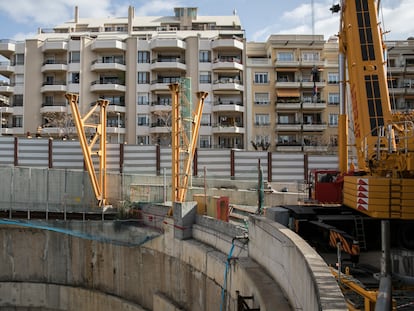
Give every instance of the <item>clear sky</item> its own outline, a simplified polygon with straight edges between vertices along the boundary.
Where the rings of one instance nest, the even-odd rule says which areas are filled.
[[[9,39],[22,40],[30,34],[36,33],[38,28],[50,28],[54,26],[73,19],[75,5],[79,7],[80,18],[99,17],[126,17],[128,5],[134,6],[136,15],[156,16],[173,15],[173,8],[179,6],[187,6],[198,7],[198,14],[207,16],[212,15],[232,15],[234,11],[239,15],[247,37],[248,41],[265,41],[270,34],[288,33],[293,34],[311,34],[314,27],[314,34],[324,34],[326,39],[330,36],[337,34],[339,25],[338,15],[332,15],[329,8],[340,0],[315,0],[312,7],[312,0],[171,0],[0,0],[0,39]],[[414,0],[381,0],[382,9],[380,14],[385,30],[390,32],[386,35],[386,40],[393,40],[406,39],[414,34]],[[312,16],[315,22],[312,27]]]

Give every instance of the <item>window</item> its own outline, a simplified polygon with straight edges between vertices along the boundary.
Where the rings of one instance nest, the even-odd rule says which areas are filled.
[[[149,103],[149,97],[148,93],[138,93],[137,100],[137,104],[140,105],[148,105]]]
[[[268,105],[270,103],[269,98],[269,93],[255,93],[254,96],[254,101],[256,105]]]
[[[149,116],[145,114],[138,114],[137,117],[137,125],[140,126],[148,126],[149,124]]]
[[[268,77],[268,73],[255,73],[254,78],[254,83],[261,84],[265,84],[269,83]]]
[[[15,54],[14,59],[14,65],[24,65],[24,54]]]
[[[339,103],[339,97],[340,99],[339,93],[329,93],[328,96],[328,103],[331,105],[338,105]]]
[[[23,106],[23,95],[21,94],[16,94],[18,95],[13,95],[13,99],[12,104],[14,107]]]
[[[270,139],[268,135],[256,135],[255,138],[255,143],[258,144],[262,144],[260,143],[266,144],[270,142]]]
[[[337,73],[329,72],[328,75],[328,83],[331,84],[338,84],[339,82],[339,74]]]
[[[294,56],[293,52],[278,52],[277,55],[277,61],[284,62],[290,62],[294,60]]]
[[[211,124],[211,115],[209,114],[202,114],[202,119],[201,117],[200,125],[205,126],[210,126]]]
[[[24,126],[22,126],[23,121],[23,117],[21,116],[13,116],[12,123],[12,127],[20,128]]]
[[[70,73],[70,82],[74,84],[79,84],[79,79],[80,77],[79,72],[74,72]]]
[[[200,135],[200,139],[199,137],[200,143],[200,148],[210,148],[211,146],[211,136],[205,135]]]
[[[208,72],[200,72],[200,81],[198,82],[203,83],[211,83],[211,72],[207,71]]]
[[[137,144],[140,145],[149,145],[150,140],[149,136],[137,136]]]
[[[270,116],[267,114],[255,114],[255,125],[263,126],[264,125],[269,125],[270,123]]]
[[[336,135],[331,135],[330,138],[330,145],[333,146],[338,146],[338,136]]]
[[[138,84],[149,84],[149,72],[138,72]]]
[[[332,126],[337,126],[338,124],[338,114],[329,114],[329,125]]]
[[[307,62],[318,61],[320,60],[319,53],[320,52],[302,52],[302,61]]]
[[[293,123],[295,122],[290,122],[290,119],[288,115],[279,115],[278,118],[278,123],[281,124],[288,124]]]
[[[199,62],[202,63],[211,62],[211,52],[207,50],[201,50],[203,51],[199,51]]]
[[[280,135],[278,138],[278,144],[284,144],[289,145],[298,144],[295,136],[291,135]]]
[[[73,51],[69,53],[69,63],[80,63],[80,51]]]
[[[49,95],[50,96],[45,96],[44,99],[44,105],[47,106],[53,106],[54,101],[54,97]]]
[[[150,53],[147,51],[138,51],[138,61],[136,62],[141,63],[150,63]]]

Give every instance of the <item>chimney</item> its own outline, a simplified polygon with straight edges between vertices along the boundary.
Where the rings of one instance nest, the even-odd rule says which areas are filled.
[[[78,6],[75,6],[74,15],[74,22],[77,23],[79,22],[79,11]]]

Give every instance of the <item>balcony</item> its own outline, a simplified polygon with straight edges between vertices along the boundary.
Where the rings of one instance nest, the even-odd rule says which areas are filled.
[[[8,96],[14,93],[14,84],[10,84],[10,82],[6,81],[0,81],[0,95],[4,95]]]
[[[101,50],[110,51],[110,50],[117,51],[125,51],[126,49],[126,44],[123,42],[119,40],[113,39],[98,39],[93,42],[91,47],[92,51],[97,51]]]
[[[120,113],[126,113],[126,110],[125,103],[121,103],[115,104],[110,103],[107,107],[107,111],[109,112]]]
[[[214,91],[218,91],[222,90],[231,91],[243,91],[244,89],[242,84],[238,78],[221,78],[217,80],[213,83],[212,90]]]
[[[8,78],[15,72],[15,67],[11,65],[9,61],[3,61],[5,62],[0,62],[0,75],[2,75]]]
[[[275,86],[277,88],[299,88],[301,86],[300,82],[294,81],[276,81]]]
[[[231,70],[242,71],[244,67],[242,63],[240,58],[232,57],[220,57],[213,62],[212,69],[215,70]]]
[[[240,124],[236,123],[235,125],[232,125],[220,123],[219,124],[213,125],[212,130],[213,134],[245,134],[245,128]]]
[[[324,88],[326,84],[325,81],[317,82],[309,81],[303,80],[301,83],[301,87],[304,88],[314,89],[315,84],[318,89],[320,88]]]
[[[307,67],[311,68],[317,66],[315,67],[320,67],[318,68],[324,67],[325,64],[323,60],[303,60],[302,58],[299,65],[302,67]]]
[[[46,92],[66,92],[67,90],[66,82],[64,81],[45,81],[43,83],[40,91],[43,93]]]
[[[172,130],[172,126],[170,124],[166,124],[163,122],[154,122],[156,123],[152,123],[150,128],[149,131],[152,134],[170,134]]]
[[[323,131],[327,129],[327,124],[325,123],[312,123],[310,124],[303,124],[303,131],[313,132],[318,131]]]
[[[123,60],[119,60],[111,62],[105,62],[101,60],[96,60],[92,62],[91,67],[91,71],[98,71],[96,72],[103,71],[121,71],[125,72],[126,70],[126,66],[124,61]]]
[[[279,123],[275,125],[275,130],[278,131],[301,131],[302,127],[301,123],[298,123],[294,122],[292,123]]]
[[[172,109],[171,103],[167,104],[164,104],[160,102],[152,102],[150,108],[150,112],[170,112]]]
[[[44,62],[41,68],[41,73],[46,72],[67,71],[67,62],[63,60],[46,60],[48,61]]]
[[[276,60],[275,63],[275,67],[280,68],[286,68],[299,67],[300,62],[299,61],[299,60],[292,59],[290,60]]]
[[[8,107],[9,106],[5,107],[0,107],[0,113],[3,115],[9,114],[13,114],[14,112],[14,108],[12,107]]]
[[[215,112],[239,112],[244,113],[245,111],[245,109],[242,102],[225,101],[221,101],[219,102],[215,102],[213,108],[212,106],[212,111]]]
[[[40,107],[40,112],[41,114],[46,113],[66,113],[68,112],[68,108],[66,104],[66,102],[56,102],[52,103],[43,103],[41,109]]]
[[[10,59],[10,58],[15,52],[15,42],[11,40],[0,40],[0,55]]]
[[[154,50],[163,49],[169,49],[167,50],[176,49],[184,50],[186,49],[186,45],[185,41],[182,40],[177,38],[166,38],[156,37],[151,40],[150,45],[150,49]]]
[[[217,39],[212,42],[212,49],[235,49],[242,50],[244,49],[244,45],[243,41],[236,39]]]
[[[175,83],[180,83],[181,79],[180,77],[161,77],[163,78],[158,78],[158,79],[151,82],[150,90],[153,91],[169,91],[169,85]]]
[[[68,47],[68,43],[66,41],[60,40],[47,39],[44,43],[42,47],[42,52],[61,51],[66,51]]]
[[[297,110],[301,108],[301,104],[300,101],[290,102],[281,101],[277,101],[276,104],[276,110]]]
[[[121,134],[125,135],[126,134],[126,130],[125,127],[120,127],[111,125],[107,125],[106,130],[107,133],[110,134]]]
[[[303,102],[302,107],[305,110],[322,110],[326,108],[327,106],[326,102],[321,100],[316,101],[318,102]]]
[[[96,80],[91,83],[91,87],[90,91],[93,92],[125,92],[126,90],[125,83],[119,80]]]
[[[158,58],[152,61],[151,68],[151,70],[177,70],[186,71],[187,68],[184,59],[178,57],[176,58]]]

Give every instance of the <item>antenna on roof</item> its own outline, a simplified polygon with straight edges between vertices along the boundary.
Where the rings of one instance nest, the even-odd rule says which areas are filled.
[[[234,7],[233,11],[233,15],[236,16],[237,15],[237,11]]]

